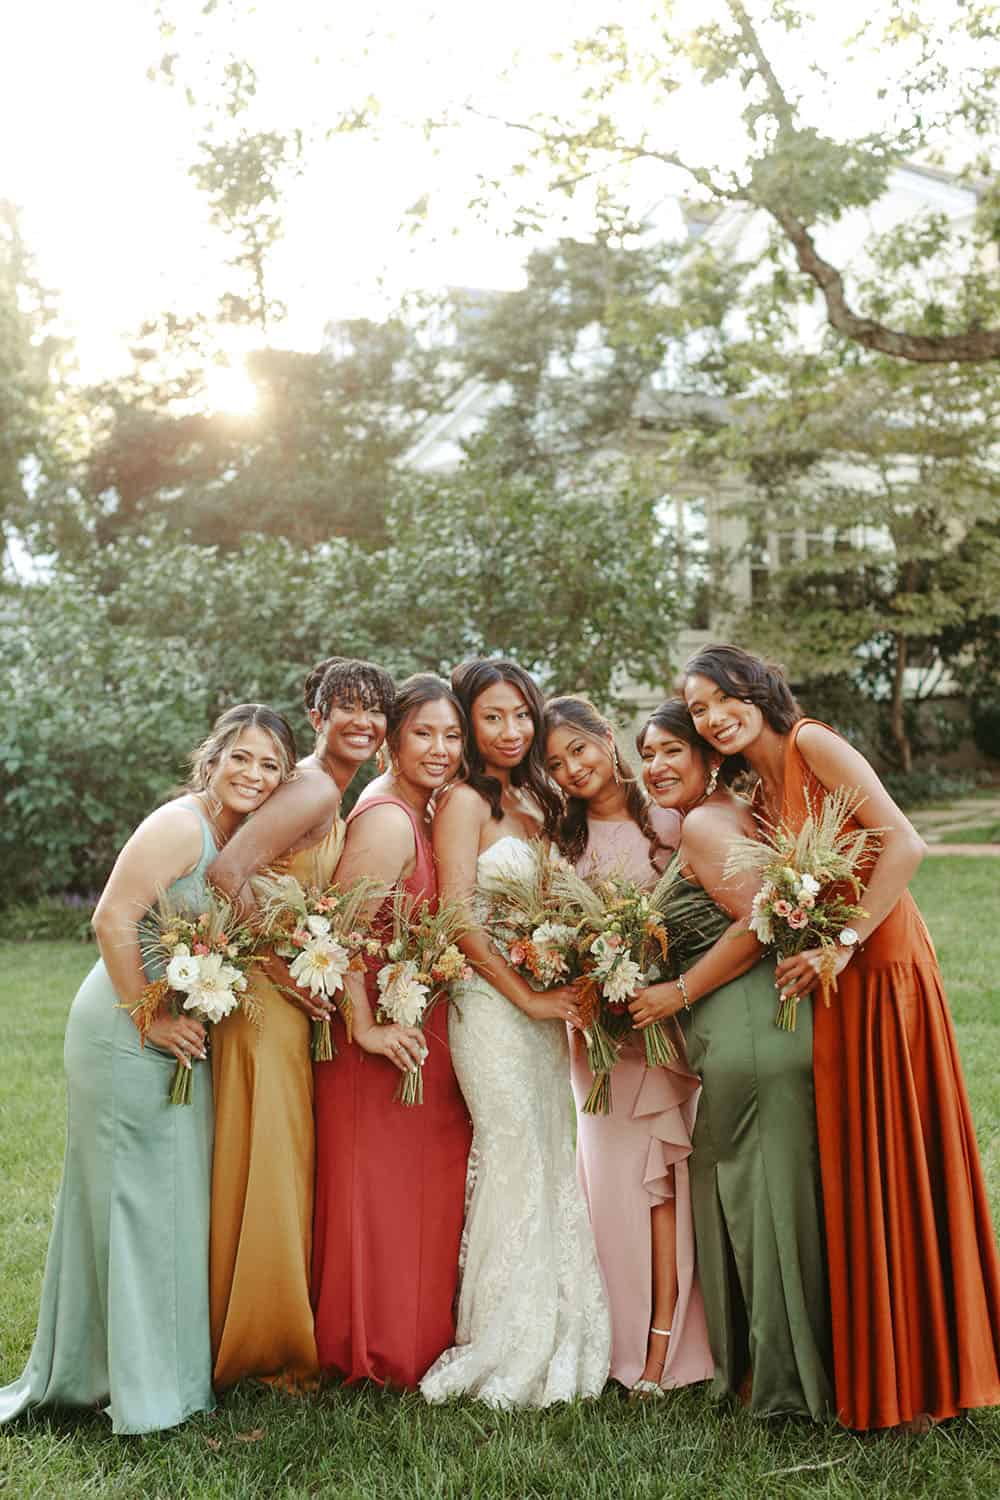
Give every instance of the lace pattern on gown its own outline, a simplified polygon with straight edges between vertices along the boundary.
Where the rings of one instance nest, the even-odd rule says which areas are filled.
[[[458,987],[449,1020],[453,1062],[475,1129],[455,1347],[444,1353],[420,1383],[424,1396],[433,1403],[464,1393],[495,1406],[539,1406],[601,1393],[610,1362],[610,1320],[588,1215],[576,1177],[566,1031],[561,1021],[532,1021],[480,977]],[[482,853],[478,868],[477,906],[489,900],[491,875],[528,855],[524,841],[508,835]]]

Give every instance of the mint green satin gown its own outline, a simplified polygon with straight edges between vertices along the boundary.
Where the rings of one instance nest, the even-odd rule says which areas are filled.
[[[702,1080],[689,1166],[698,1270],[714,1360],[716,1391],[747,1394],[742,1382],[750,1374],[749,1410],[756,1416],[803,1415],[818,1420],[832,1416],[832,1359],[812,1067],[812,1006],[801,1003],[794,1033],[775,1026],[774,961],[766,958],[741,977],[727,983],[680,1013],[689,1066]],[[685,907],[699,934],[685,945],[684,969],[715,943],[732,921],[699,886],[683,881]]]
[[[40,1406],[107,1408],[115,1433],[136,1434],[172,1427],[194,1412],[213,1408],[208,1298],[209,1209],[213,1131],[212,1076],[208,1063],[194,1063],[193,1104],[175,1107],[167,1098],[175,1057],[147,1044],[143,1049],[128,1013],[121,1008],[102,959],[82,983],[70,1009],[64,1047],[68,1111],[65,1159],[47,1257],[37,1330],[27,1366],[18,1380],[0,1390],[0,1423]],[[169,886],[175,903],[200,911],[206,904],[205,870],[218,851],[203,817],[203,850],[196,869]]]

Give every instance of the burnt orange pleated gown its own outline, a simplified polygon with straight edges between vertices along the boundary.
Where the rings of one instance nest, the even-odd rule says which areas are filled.
[[[820,1160],[829,1262],[836,1402],[840,1421],[860,1430],[893,1426],[925,1413],[939,1420],[969,1408],[1000,1404],[1000,1263],[954,1031],[931,938],[908,891],[842,972],[829,1007],[814,1005],[814,1072]],[[795,829],[805,820],[807,795],[815,807],[825,791],[795,745],[802,720],[789,735],[784,778],[784,819]]]

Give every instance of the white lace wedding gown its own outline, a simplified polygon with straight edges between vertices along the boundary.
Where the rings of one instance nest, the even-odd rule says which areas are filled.
[[[566,1029],[562,1021],[533,1021],[480,977],[457,986],[448,1020],[453,1064],[474,1123],[473,1157],[476,1167],[464,1237],[464,1268],[460,1291],[455,1346],[442,1354],[422,1380],[420,1390],[431,1403],[464,1393],[494,1406],[541,1406],[601,1393],[609,1371],[611,1334],[608,1307],[584,1199],[576,1177]],[[485,906],[498,871],[530,858],[526,842],[506,835],[479,856],[477,900]]]

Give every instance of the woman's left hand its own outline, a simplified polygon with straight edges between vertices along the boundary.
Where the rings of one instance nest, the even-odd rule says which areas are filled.
[[[643,1029],[656,1021],[669,1018],[684,1008],[684,1001],[675,982],[667,982],[647,987],[637,992],[628,1005],[635,1029]]]
[[[805,950],[780,961],[776,967],[775,982],[781,999],[800,999],[812,992],[820,984],[820,970],[825,951],[820,947]],[[853,949],[839,945],[835,948],[832,972],[834,976],[839,975],[852,957]]]

